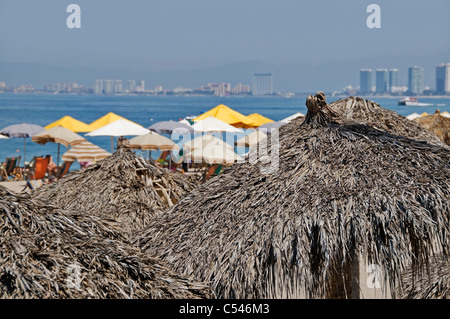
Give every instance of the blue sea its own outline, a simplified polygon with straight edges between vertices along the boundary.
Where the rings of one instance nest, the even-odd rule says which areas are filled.
[[[179,120],[187,116],[198,115],[220,104],[224,104],[243,114],[258,113],[277,121],[298,112],[306,113],[305,97],[244,97],[168,96],[118,96],[19,94],[0,94],[0,129],[13,124],[30,123],[45,126],[67,115],[71,116],[88,124],[110,112],[118,114],[147,128],[156,122],[170,120]],[[415,112],[420,114],[424,112],[433,113],[437,110],[450,112],[450,98],[421,98],[421,102],[434,104],[430,106],[401,106],[397,105],[398,98],[385,98],[369,97],[374,101],[386,108],[405,116]],[[5,157],[21,155],[21,167],[23,163],[23,138],[12,138],[10,139],[0,139],[0,161],[4,161]],[[51,143],[40,145],[32,142],[30,138],[26,138],[26,161],[31,160],[34,155],[51,154],[57,163],[57,144]],[[111,152],[111,142],[110,137],[85,137],[91,142]],[[148,152],[136,151],[138,155],[148,156]],[[331,102],[340,98],[327,97],[327,101]],[[79,169],[78,163],[72,165],[71,170]],[[152,157],[156,158],[159,152],[152,152]],[[61,155],[67,150],[61,145]]]

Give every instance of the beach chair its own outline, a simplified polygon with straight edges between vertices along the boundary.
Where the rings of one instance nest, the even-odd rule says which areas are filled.
[[[167,168],[169,163],[168,158],[169,155],[170,157],[170,151],[162,151],[157,160],[155,160],[155,164],[164,168]]]
[[[18,156],[16,157],[8,157],[6,158],[4,167],[0,167],[0,180],[4,180],[6,181],[11,180],[15,180],[20,179],[21,175],[19,165],[21,157],[22,156]]]
[[[72,163],[73,162],[63,162],[63,164],[59,167],[58,168],[58,174],[57,178],[59,179],[63,177],[69,170]]]
[[[30,163],[28,170],[25,174],[26,174],[26,179],[29,180],[41,180],[45,178],[47,172],[47,168],[49,163],[49,158],[41,157],[34,157]]]

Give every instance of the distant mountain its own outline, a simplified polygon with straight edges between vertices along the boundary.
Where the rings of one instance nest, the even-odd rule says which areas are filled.
[[[425,70],[425,85],[435,88],[435,67],[437,63],[450,62],[450,52],[430,56],[402,57],[383,57],[375,59],[366,59],[362,57],[358,60],[344,61],[337,61],[316,65],[310,65],[306,63],[274,64],[258,61],[240,61],[220,66],[196,69],[172,70],[151,72],[118,68],[102,69],[83,67],[79,68],[70,66],[64,67],[33,63],[10,63],[0,62],[0,81],[4,81],[9,86],[15,86],[23,84],[31,84],[38,88],[50,83],[61,81],[76,82],[92,88],[95,79],[99,78],[108,79],[122,79],[125,87],[128,79],[145,80],[147,88],[152,88],[157,85],[161,85],[165,88],[173,88],[179,86],[190,88],[195,88],[211,82],[229,82],[232,86],[240,82],[251,85],[253,74],[262,72],[273,73],[274,89],[280,91],[306,92],[319,90],[330,91],[342,88],[348,85],[359,86],[359,69],[364,68],[370,68],[374,70],[378,68],[399,68],[399,85],[407,85],[408,67],[415,65],[423,66]],[[371,83],[375,84],[375,75]]]

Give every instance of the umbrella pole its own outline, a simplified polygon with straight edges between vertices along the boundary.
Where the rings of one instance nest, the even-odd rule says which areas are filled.
[[[24,157],[23,162],[25,167],[26,153],[26,139],[24,136],[23,140],[24,138]]]
[[[60,143],[58,143],[58,152],[57,163],[57,167],[59,167],[59,162],[60,148]]]
[[[113,136],[111,136],[111,153],[114,153],[114,145]]]
[[[151,163],[151,150],[149,150],[149,160]]]
[[[169,154],[169,171],[171,168],[171,162],[172,164],[171,155],[171,151]]]

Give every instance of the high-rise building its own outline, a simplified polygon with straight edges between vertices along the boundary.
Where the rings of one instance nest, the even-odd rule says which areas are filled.
[[[207,87],[211,90],[213,91],[215,96],[224,96],[229,95],[230,91],[231,91],[231,87],[230,83],[209,83]]]
[[[114,80],[114,85],[113,92],[116,93],[122,93],[123,89],[122,80]]]
[[[398,89],[398,74],[399,70],[395,68],[389,70],[389,92],[391,93],[396,90],[397,87]]]
[[[371,85],[372,85],[371,79],[372,77],[372,70],[370,69],[361,69],[360,72],[360,89],[359,93],[362,94],[370,94],[372,91]]]
[[[377,69],[376,72],[376,93],[378,94],[382,94],[387,92],[388,84],[388,70],[386,69]]]
[[[444,63],[436,66],[436,93],[439,94],[450,94],[450,63]]]
[[[113,80],[109,79],[105,79],[103,82],[103,87],[105,95],[106,94],[112,94],[113,92]]]
[[[422,95],[424,90],[424,70],[422,67],[418,66],[413,66],[408,69],[408,86],[409,94],[412,95]]]
[[[242,83],[238,83],[231,91],[232,94],[238,94],[236,95],[242,94],[246,94],[250,93],[250,86],[248,85],[243,85]]]
[[[128,80],[128,91],[131,92],[135,92],[136,90],[136,81],[134,80]]]
[[[103,80],[101,79],[97,79],[95,80],[94,93],[97,94],[103,94]]]
[[[136,92],[144,92],[145,90],[145,81],[143,80],[139,80],[141,81],[137,81],[136,88]]]
[[[268,73],[255,73],[253,76],[253,83],[252,94],[255,95],[259,96],[264,95],[272,95],[273,93],[273,81],[272,74]]]

